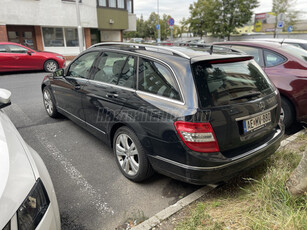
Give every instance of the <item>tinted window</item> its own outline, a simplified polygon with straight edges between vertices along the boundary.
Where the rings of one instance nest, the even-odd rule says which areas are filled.
[[[180,100],[179,88],[174,78],[169,69],[162,65],[156,62],[149,60],[144,59],[140,59],[139,76],[138,89],[146,92],[166,97],[177,100]]]
[[[207,62],[201,62],[195,63],[192,67],[200,102],[202,107],[207,107],[211,105],[225,105],[242,102],[255,99],[271,93],[273,89],[273,87],[261,69],[252,61],[237,62],[218,64],[210,64]]]
[[[282,48],[284,50],[290,54],[304,61],[307,61],[307,51],[301,48],[294,47],[291,45],[283,45]]]
[[[261,66],[264,66],[263,61],[261,57],[262,53],[261,55],[261,49],[253,47],[242,46],[238,46],[234,45],[235,46],[231,46],[231,48],[240,50],[244,52],[249,55],[253,56],[255,61]]]
[[[104,52],[97,65],[94,76],[94,80],[117,85],[131,88],[135,88],[135,58],[129,55],[122,54],[110,52]]]
[[[69,69],[69,71],[67,75],[74,77],[81,78],[88,78],[91,67],[97,56],[99,52],[98,51],[96,52],[90,52],[85,54],[81,56],[72,63]]]
[[[265,63],[266,67],[271,67],[279,65],[285,62],[286,60],[286,58],[274,52],[268,50],[264,50],[264,55]]]
[[[10,49],[10,53],[27,53],[28,50],[25,48],[15,45],[8,45],[9,49]]]
[[[6,50],[6,49],[5,45],[0,45],[0,53],[8,52]]]

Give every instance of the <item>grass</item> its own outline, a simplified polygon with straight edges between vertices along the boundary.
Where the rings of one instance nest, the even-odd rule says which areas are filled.
[[[191,207],[190,214],[174,228],[177,230],[193,230],[212,229],[216,230],[223,229],[263,229],[294,230],[307,229],[307,196],[294,197],[289,194],[285,186],[285,183],[294,169],[299,163],[301,156],[294,151],[284,150],[275,153],[261,165],[250,171],[242,177],[238,177],[231,181]],[[307,140],[307,137],[303,136],[297,139],[303,139]],[[298,145],[297,148],[300,149],[307,147]]]

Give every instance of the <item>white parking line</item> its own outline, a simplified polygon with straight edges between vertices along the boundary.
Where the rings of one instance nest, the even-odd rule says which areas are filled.
[[[94,189],[92,185],[88,183],[86,179],[83,176],[72,164],[61,152],[54,144],[50,142],[44,133],[37,133],[37,131],[33,131],[36,133],[34,135],[40,143],[48,152],[53,158],[57,162],[61,165],[64,170],[77,185],[79,185],[81,192],[85,194],[86,197],[90,198],[90,203],[95,207],[99,214],[103,215],[107,213],[112,214],[113,216],[114,212],[110,206],[105,202],[103,196]],[[21,122],[20,126],[29,126],[34,124],[32,120],[27,116],[17,104],[12,104],[10,107],[6,108],[6,113],[12,116],[17,117],[18,122]]]

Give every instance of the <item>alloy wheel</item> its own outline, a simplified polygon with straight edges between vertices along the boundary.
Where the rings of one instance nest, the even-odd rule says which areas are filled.
[[[126,134],[121,134],[117,137],[116,142],[116,154],[119,164],[123,170],[127,175],[134,176],[138,173],[139,169],[139,154],[135,144],[130,137]]]
[[[52,115],[53,114],[54,106],[53,108],[53,103],[51,99],[51,96],[48,90],[44,90],[44,95],[43,93],[44,98],[44,102],[46,110],[49,115]]]

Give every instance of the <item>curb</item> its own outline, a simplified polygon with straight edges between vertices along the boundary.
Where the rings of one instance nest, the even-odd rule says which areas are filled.
[[[145,221],[136,226],[131,228],[131,230],[150,230],[156,226],[161,222],[165,220],[186,206],[190,204],[217,187],[217,185],[208,185],[199,189],[180,200],[176,203],[168,207],[151,217]],[[280,147],[277,149],[279,150],[287,145],[293,141],[297,139],[297,137],[303,134],[307,134],[307,130],[302,130],[281,141]]]

